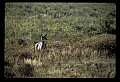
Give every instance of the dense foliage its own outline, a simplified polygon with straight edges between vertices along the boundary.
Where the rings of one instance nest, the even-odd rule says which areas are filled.
[[[69,38],[77,37],[85,35],[94,35],[104,33],[110,33],[115,34],[116,26],[116,8],[115,4],[111,3],[6,3],[5,6],[5,37],[8,38],[19,38],[28,37],[33,40],[34,34],[37,35],[38,35],[41,33],[46,34],[46,32],[49,36],[50,37],[58,38],[58,39],[63,37],[64,38]]]

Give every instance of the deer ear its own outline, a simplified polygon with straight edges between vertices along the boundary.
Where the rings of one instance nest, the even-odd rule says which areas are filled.
[[[42,34],[39,35],[42,36]]]
[[[45,34],[45,38],[47,35],[48,34]]]

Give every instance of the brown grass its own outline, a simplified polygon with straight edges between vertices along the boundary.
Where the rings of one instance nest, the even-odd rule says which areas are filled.
[[[6,78],[47,78],[114,78],[115,76],[116,69],[115,68],[115,58],[100,57],[98,52],[90,47],[87,47],[82,43],[78,41],[75,43],[70,44],[70,42],[65,40],[63,42],[62,40],[60,41],[50,40],[52,41],[48,41],[47,49],[40,52],[38,52],[34,53],[34,49],[33,45],[21,46],[8,47],[6,48],[5,46],[5,70],[4,74]]]

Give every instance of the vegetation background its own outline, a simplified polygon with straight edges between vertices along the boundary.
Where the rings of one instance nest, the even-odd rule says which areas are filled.
[[[115,51],[116,49],[116,3],[49,3],[51,2],[43,3],[44,2],[39,3],[35,3],[25,2],[27,3],[20,2],[18,3],[14,2],[9,3],[5,3],[5,31],[4,60],[4,76],[7,78],[114,78],[116,73]],[[48,40],[46,41],[47,45],[47,49],[40,52],[34,53],[34,41],[41,41],[40,34],[47,35]]]

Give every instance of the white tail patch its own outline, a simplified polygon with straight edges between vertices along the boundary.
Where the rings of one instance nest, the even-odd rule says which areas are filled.
[[[42,42],[39,42],[35,44],[35,51],[38,50],[40,51],[42,48],[42,44],[43,46]]]

